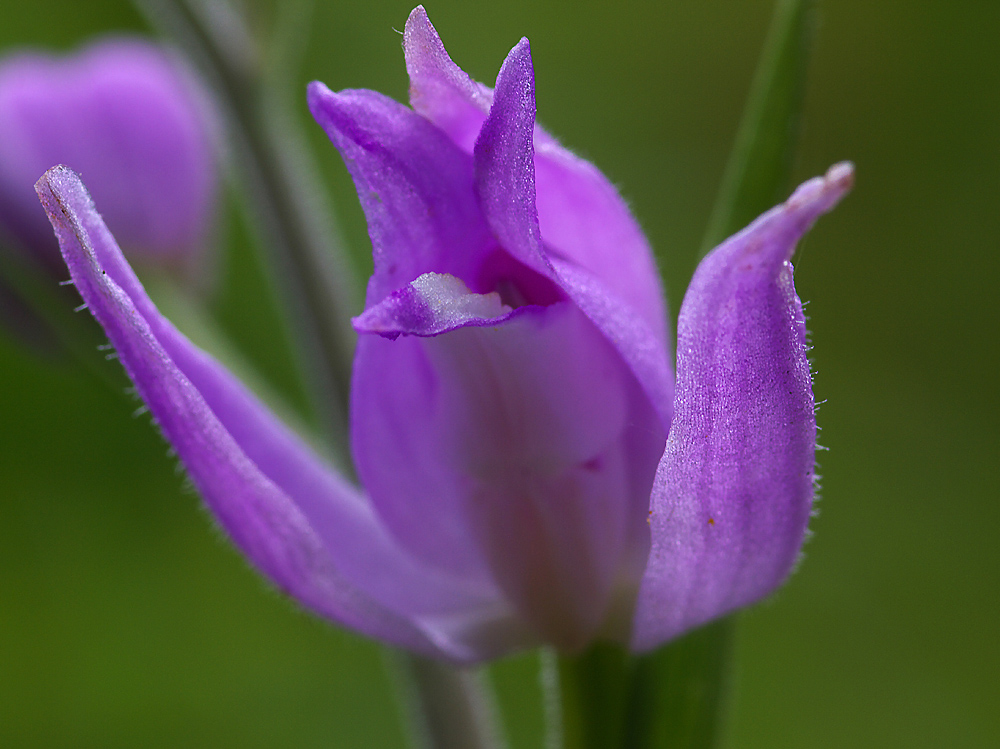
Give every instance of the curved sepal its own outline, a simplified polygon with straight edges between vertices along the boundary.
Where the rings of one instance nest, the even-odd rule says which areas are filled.
[[[357,584],[357,578],[394,578],[376,571],[390,564],[398,586],[431,594],[434,588],[414,573],[418,571],[389,545],[358,491],[334,473],[227,372],[183,337],[153,306],[100,217],[78,176],[66,167],[54,167],[39,180],[36,189],[52,223],[75,286],[102,327],[165,437],[173,446],[207,505],[232,539],[254,565],[278,587],[315,612],[365,634],[431,655],[442,652],[420,628],[377,602],[373,596],[393,599],[393,591],[380,590],[378,580],[367,579],[364,591]],[[394,591],[402,607],[406,589]]]
[[[679,319],[676,412],[651,499],[652,548],[640,591],[633,633],[633,647],[641,652],[711,619],[760,599],[780,585],[791,571],[803,542],[812,504],[816,427],[803,312],[793,285],[791,259],[797,240],[852,187],[853,166],[839,163],[824,176],[805,183],[789,199],[722,244],[701,263],[688,290]]]

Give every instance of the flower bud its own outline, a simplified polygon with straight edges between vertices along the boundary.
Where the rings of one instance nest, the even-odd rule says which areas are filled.
[[[21,52],[0,60],[0,244],[9,245],[55,272],[61,267],[57,244],[32,186],[52,166],[63,163],[84,176],[105,218],[129,258],[139,265],[188,268],[201,255],[209,238],[217,189],[216,116],[212,102],[189,70],[170,51],[138,38],[113,38],[99,41],[68,56],[58,57],[36,52]]]

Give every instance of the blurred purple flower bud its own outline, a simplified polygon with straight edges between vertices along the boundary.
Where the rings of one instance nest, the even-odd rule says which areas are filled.
[[[179,59],[161,47],[139,39],[116,38],[99,41],[73,54],[61,58],[28,51],[0,60],[0,242],[13,245],[54,270],[60,266],[58,248],[32,188],[39,176],[54,165],[64,164],[83,175],[124,250],[134,262],[163,266],[188,265],[203,251],[212,222],[217,186],[217,118],[210,98]]]
[[[368,219],[375,261],[364,312],[353,322],[361,335],[352,378],[352,447],[363,491],[323,463],[219,365],[193,346],[155,309],[127,265],[76,175],[65,169],[51,170],[37,185],[76,284],[199,490],[234,542],[277,586],[319,614],[392,644],[457,661],[477,661],[545,641],[570,652],[605,637],[643,651],[769,593],[787,577],[803,540],[812,500],[816,429],[802,312],[788,263],[797,241],[851,186],[852,168],[839,164],[717,248],[697,270],[680,312],[676,387],[661,286],[648,245],[620,197],[599,171],[563,148],[535,124],[534,77],[526,39],[508,55],[493,91],[474,82],[451,61],[421,7],[408,20],[404,40],[414,111],[370,90],[333,93],[317,82],[309,88],[309,106],[346,160]]]

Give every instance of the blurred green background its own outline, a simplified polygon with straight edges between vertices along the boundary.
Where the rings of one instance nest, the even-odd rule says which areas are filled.
[[[1000,2],[822,0],[794,181],[819,174],[837,159],[854,159],[858,174],[855,192],[807,238],[797,257],[797,284],[811,320],[821,433],[822,498],[804,563],[785,589],[741,618],[735,706],[727,744],[732,747],[1000,747],[1000,532],[997,346],[1000,215]],[[297,612],[263,585],[214,530],[147,417],[132,417],[136,404],[74,369],[45,363],[0,331],[0,746],[402,747],[400,720],[379,648]],[[554,3],[430,1],[427,9],[455,60],[476,78],[491,83],[508,49],[524,34],[533,42],[540,120],[565,143],[598,164],[622,190],[656,248],[675,315],[691,272],[772,10],[771,0],[678,0]],[[371,0],[361,3],[319,2],[301,74],[339,88],[368,86],[405,100],[407,84],[398,34],[411,7],[407,1]],[[226,326],[279,385],[290,386],[278,329],[272,323],[244,230],[230,217],[217,311]],[[4,6],[0,45],[70,48],[96,33],[143,30],[142,20],[125,0],[40,0]],[[533,658],[523,656],[496,667],[514,747],[541,747]],[[348,240],[362,258],[368,245],[363,220],[339,157],[307,117],[302,95],[300,110]]]

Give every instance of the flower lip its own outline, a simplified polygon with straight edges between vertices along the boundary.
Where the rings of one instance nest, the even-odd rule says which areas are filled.
[[[492,326],[500,324],[518,313],[503,302],[499,293],[473,294],[462,280],[447,274],[427,273],[420,276],[407,286],[394,292],[388,297],[353,320],[355,329],[360,333],[376,333],[392,341],[400,335],[435,336],[468,326]]]

